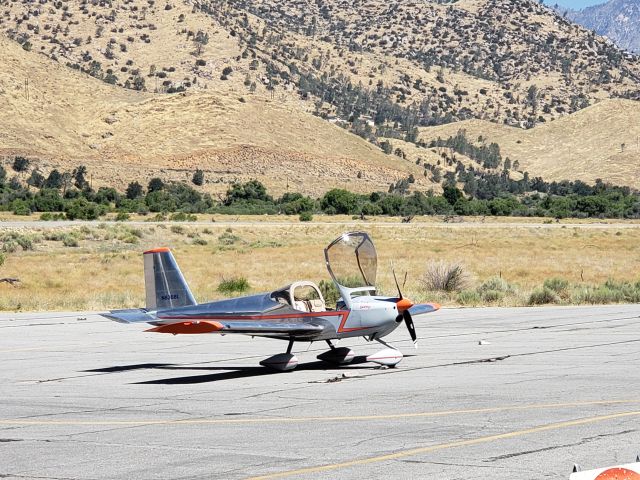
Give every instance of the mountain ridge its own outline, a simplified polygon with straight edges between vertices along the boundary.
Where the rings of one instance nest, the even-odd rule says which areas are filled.
[[[579,10],[567,10],[567,17],[573,21],[595,31],[599,34],[608,37],[620,47],[631,52],[640,53],[640,0],[609,0],[608,2],[592,6]]]

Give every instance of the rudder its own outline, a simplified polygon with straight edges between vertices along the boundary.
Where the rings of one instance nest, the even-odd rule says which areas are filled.
[[[144,267],[146,298],[146,309],[153,310],[186,306],[197,304],[169,248],[164,247],[154,249],[144,252]]]

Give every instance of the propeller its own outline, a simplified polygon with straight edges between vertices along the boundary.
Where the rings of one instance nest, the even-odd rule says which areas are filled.
[[[417,348],[417,336],[412,317],[409,311],[414,305],[412,301],[403,297],[395,271],[392,264],[392,271],[394,279],[398,292],[399,299],[397,302],[397,306],[399,314],[396,321],[399,322],[404,320],[415,348]],[[407,273],[405,274],[403,285],[406,283]]]
[[[406,325],[409,332],[412,340],[414,344],[415,348],[417,348],[417,335],[415,329],[415,328],[412,317],[408,309],[402,313]]]

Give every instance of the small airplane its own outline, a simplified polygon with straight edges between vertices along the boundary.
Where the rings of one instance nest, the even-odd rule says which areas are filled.
[[[347,232],[331,242],[324,251],[327,268],[341,296],[334,308],[328,307],[318,286],[311,281],[298,281],[271,292],[199,304],[195,300],[169,248],[156,248],[143,253],[146,296],[146,308],[114,310],[102,316],[123,323],[149,322],[154,327],[145,331],[174,334],[240,334],[286,340],[288,344],[286,352],[265,359],[259,364],[280,371],[293,370],[299,363],[292,351],[295,342],[325,341],[331,348],[316,358],[335,365],[348,364],[354,359],[354,352],[348,347],[335,347],[331,340],[360,337],[383,344],[384,349],[367,357],[367,361],[390,367],[397,365],[404,357],[401,352],[382,340],[404,322],[417,348],[417,337],[412,316],[437,311],[441,307],[435,303],[417,304],[403,297],[394,271],[394,277],[398,293],[397,298],[376,295],[377,254],[373,242],[366,232]]]

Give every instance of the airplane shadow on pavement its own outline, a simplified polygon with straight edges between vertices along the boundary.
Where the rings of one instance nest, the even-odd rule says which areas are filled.
[[[132,384],[149,385],[159,384],[166,385],[176,385],[204,383],[267,375],[293,373],[297,371],[309,371],[344,372],[363,369],[370,370],[380,368],[366,361],[366,356],[356,356],[350,364],[342,366],[333,366],[321,361],[316,361],[299,364],[296,369],[290,372],[279,372],[260,366],[186,366],[163,363],[152,363],[125,365],[85,370],[85,372],[100,373],[117,373],[138,370],[198,371],[215,372],[202,375],[193,375],[134,382]],[[412,355],[404,355],[409,358]]]

